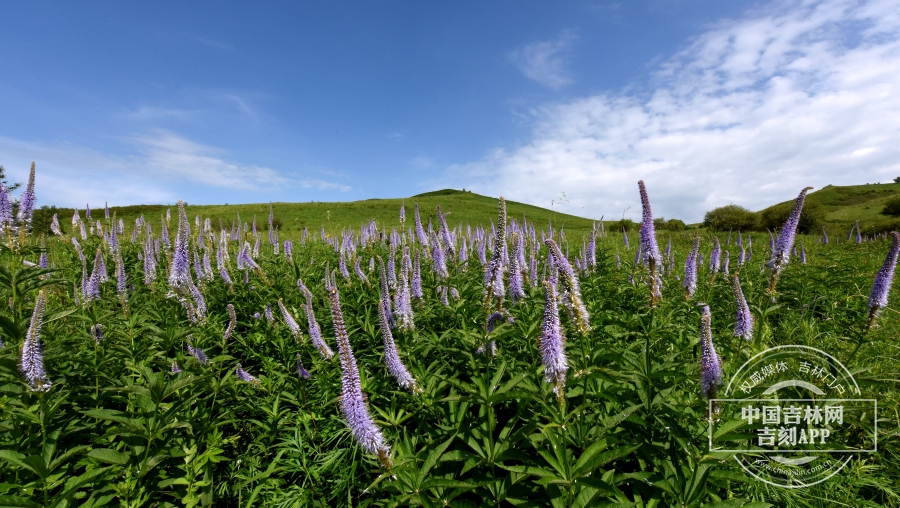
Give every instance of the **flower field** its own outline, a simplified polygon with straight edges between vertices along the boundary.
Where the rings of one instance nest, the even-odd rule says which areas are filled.
[[[13,215],[7,190],[0,188],[0,287],[5,305],[0,315],[0,506],[557,506],[900,506],[900,448],[898,444],[898,318],[890,294],[899,237],[835,238],[794,235],[805,189],[784,227],[774,235],[655,232],[647,188],[639,184],[645,214],[640,236],[609,231],[599,222],[589,235],[573,237],[553,226],[507,215],[501,197],[496,220],[488,224],[452,223],[444,209],[429,230],[415,209],[398,210],[397,221],[334,232],[310,230],[286,239],[267,223],[216,224],[176,206],[164,221],[146,219],[127,224],[100,210],[56,220],[47,232],[30,229],[35,190],[33,176]],[[809,345],[829,352],[852,370],[865,396],[879,399],[878,453],[863,456],[826,482],[800,489],[772,487],[745,474],[728,454],[708,452],[709,399],[754,354],[779,344]]]

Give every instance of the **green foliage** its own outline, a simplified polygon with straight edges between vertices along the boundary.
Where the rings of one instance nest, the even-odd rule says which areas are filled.
[[[663,231],[670,231],[674,232],[683,231],[687,229],[686,224],[682,221],[678,219],[672,219],[666,220],[662,217],[654,218],[654,226],[656,230]]]
[[[745,208],[735,204],[730,204],[708,211],[704,217],[703,226],[714,232],[735,231],[752,231],[758,228],[758,220],[755,213]]]
[[[867,456],[833,479],[809,489],[773,489],[746,476],[730,457],[707,453],[707,401],[699,395],[698,368],[699,315],[694,302],[710,302],[716,343],[727,378],[758,351],[779,344],[813,345],[846,360],[872,358],[856,374],[866,393],[877,394],[880,407],[898,407],[897,349],[893,346],[900,324],[895,312],[885,312],[868,336],[857,332],[866,315],[866,293],[889,245],[884,241],[822,245],[803,237],[810,264],[792,261],[781,277],[777,305],[766,292],[767,278],[755,262],[741,273],[744,290],[759,324],[752,343],[733,337],[734,306],[729,283],[723,277],[703,276],[694,301],[686,301],[677,276],[694,237],[672,233],[674,269],[664,272],[664,300],[651,310],[641,269],[625,255],[619,269],[614,254],[623,249],[621,233],[610,227],[611,234],[598,236],[597,268],[578,274],[593,329],[581,336],[563,311],[569,370],[562,405],[544,380],[539,345],[544,305],[542,289],[529,282],[524,301],[507,307],[514,319],[485,334],[482,269],[473,253],[468,267],[451,262],[449,280],[438,280],[422,257],[424,301],[415,305],[415,330],[394,333],[402,359],[423,390],[418,395],[401,390],[386,371],[377,314],[378,288],[355,277],[338,282],[345,319],[371,412],[392,446],[393,468],[386,471],[353,440],[339,410],[341,367],[337,357],[326,360],[310,345],[298,277],[313,291],[313,306],[327,342],[335,347],[326,293],[321,281],[326,265],[339,265],[335,247],[312,238],[288,260],[265,247],[257,260],[266,276],[250,272],[248,284],[231,263],[232,289],[219,278],[198,283],[209,310],[207,318],[193,323],[166,283],[168,252],[162,247],[158,281],[145,285],[140,241],[133,244],[120,237],[128,281],[133,286],[124,301],[118,297],[114,279],[102,285],[102,300],[81,306],[74,301],[82,279],[82,264],[72,244],[48,238],[51,270],[24,265],[39,258],[38,238],[19,248],[0,247],[0,335],[7,347],[0,349],[0,505],[53,507],[288,506],[644,506],[899,506],[900,456],[890,444],[898,432],[897,416],[889,412],[878,423],[879,440],[888,443],[878,455]],[[15,366],[38,290],[49,295],[42,336],[52,388],[43,394],[30,390]],[[301,325],[303,335],[297,340],[279,316],[273,323],[252,317],[280,299]],[[356,249],[363,271],[373,255],[389,259],[389,247],[377,241]],[[107,244],[96,235],[81,242],[85,253],[100,251],[115,265]],[[436,289],[441,284],[457,288],[461,297],[442,305]],[[260,380],[259,386],[239,381],[233,372],[238,363]],[[235,306],[238,326],[226,341],[227,304]],[[203,365],[186,352],[188,340],[212,359]],[[487,339],[498,342],[496,358],[475,353]],[[228,244],[232,261],[245,240],[253,242],[250,234]],[[296,373],[297,354],[313,376],[305,380]],[[105,338],[95,343],[88,330],[102,323]],[[764,240],[753,234],[757,256],[765,258]],[[576,253],[584,238],[569,234],[571,251]],[[547,260],[545,249],[537,251],[540,274]],[[736,247],[723,244],[736,267]],[[175,361],[183,372],[170,372]]]
[[[900,217],[900,196],[896,196],[891,198],[886,201],[880,213],[883,215],[894,217]]]
[[[611,230],[616,232],[627,231],[631,231],[635,229],[637,225],[634,221],[628,218],[623,218],[618,221],[612,223]]]

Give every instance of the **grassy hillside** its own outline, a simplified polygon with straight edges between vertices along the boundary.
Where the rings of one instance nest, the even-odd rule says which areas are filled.
[[[497,217],[497,198],[485,196],[466,191],[447,189],[404,198],[390,199],[372,199],[348,202],[338,202],[272,203],[276,224],[280,224],[281,238],[296,237],[306,226],[312,232],[318,232],[323,225],[328,232],[338,231],[345,227],[358,228],[362,223],[372,219],[388,227],[399,226],[399,212],[401,203],[405,204],[407,225],[414,225],[414,206],[418,203],[423,224],[427,226],[429,218],[436,221],[436,207],[440,206],[451,228],[457,224],[486,225]],[[523,215],[537,224],[545,224],[552,218],[555,227],[564,227],[570,238],[577,238],[591,229],[592,220],[512,201],[507,201],[507,212],[509,216],[521,219]],[[256,216],[258,227],[264,229],[269,215],[269,203],[231,205],[200,205],[187,207],[188,216],[193,220],[195,215],[212,218],[215,226],[219,220],[228,225],[239,214],[242,220],[249,222]],[[142,214],[154,224],[158,224],[160,216],[165,215],[167,208],[175,212],[175,207],[167,205],[137,205],[125,207],[114,207],[109,210],[125,220],[130,232],[136,217]],[[57,209],[49,213],[58,213],[64,231],[69,231],[73,209]],[[103,208],[92,210],[92,218],[103,218]]]
[[[809,202],[817,201],[823,208],[825,222],[835,224],[851,224],[858,221],[863,225],[879,222],[890,218],[879,214],[886,201],[892,197],[900,196],[900,183],[892,183],[888,184],[870,184],[850,186],[836,186],[830,185],[809,193],[807,198]],[[787,202],[774,205],[770,208],[782,206]]]

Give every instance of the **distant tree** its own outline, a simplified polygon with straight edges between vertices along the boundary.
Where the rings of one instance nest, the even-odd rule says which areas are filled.
[[[900,217],[900,196],[896,196],[889,199],[885,204],[880,213],[883,215],[894,217]]]
[[[703,225],[712,231],[747,231],[756,229],[757,225],[757,218],[755,213],[741,206],[734,204],[730,204],[709,211],[705,214]]]
[[[21,186],[21,183],[14,183],[10,184],[7,179],[5,172],[5,168],[0,164],[0,182],[6,187],[9,192],[13,192]]]
[[[629,231],[635,228],[635,222],[630,219],[626,218],[622,218],[621,220],[615,222],[614,225],[615,231],[620,231],[624,230]]]
[[[900,183],[900,176],[896,177],[893,181],[896,183]]]
[[[799,233],[808,233],[819,232],[825,220],[825,209],[817,199],[808,197],[805,202],[801,215],[798,227]],[[765,209],[758,213],[760,227],[774,231],[780,229],[784,224],[791,212],[794,202],[794,200]]]
[[[683,231],[686,229],[686,225],[683,221],[676,219],[671,219],[667,220],[663,217],[659,217],[654,219],[654,223],[655,229],[662,231]]]

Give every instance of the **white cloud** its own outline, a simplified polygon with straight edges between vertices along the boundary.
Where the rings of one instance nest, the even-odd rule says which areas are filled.
[[[889,181],[900,174],[900,12],[891,0],[862,2],[837,0],[777,3],[711,27],[658,67],[646,92],[612,92],[536,109],[532,139],[512,149],[497,148],[480,161],[449,168],[454,184],[545,206],[562,190],[569,195],[571,212],[617,218],[630,206],[628,216],[640,215],[636,180],[645,179],[656,215],[698,221],[706,210],[733,202],[755,209],[794,197],[802,187]]]
[[[511,53],[509,58],[525,76],[549,88],[557,89],[571,83],[572,79],[566,67],[566,53],[576,38],[571,32],[567,31],[554,40],[531,43]]]
[[[25,180],[32,158],[37,162],[36,184],[40,204],[83,207],[85,203],[101,203],[108,200],[111,205],[172,202],[180,198],[195,202],[202,194],[215,193],[215,189],[272,193],[292,188],[308,188],[348,191],[351,187],[330,181],[287,174],[267,167],[241,163],[229,160],[227,151],[197,143],[167,131],[156,131],[150,134],[126,138],[124,142],[134,150],[128,155],[111,154],[66,143],[54,144],[38,143],[0,137],[0,149],[10,182]]]

